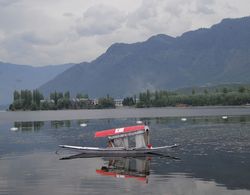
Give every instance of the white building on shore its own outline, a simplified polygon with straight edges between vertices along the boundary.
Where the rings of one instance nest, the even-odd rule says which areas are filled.
[[[117,107],[122,107],[123,106],[122,101],[123,103],[123,99],[114,99],[115,105]]]

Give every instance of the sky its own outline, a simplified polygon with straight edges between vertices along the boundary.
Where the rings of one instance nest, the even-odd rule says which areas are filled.
[[[166,34],[175,37],[179,36],[187,31],[194,30],[200,28],[207,28],[219,22],[224,18],[236,18],[250,15],[250,0],[142,0],[37,0],[0,0],[0,61],[18,64],[24,64],[36,66],[40,66],[56,64],[90,62],[106,51],[109,46],[116,42],[131,43],[147,40],[150,37],[157,34]]]

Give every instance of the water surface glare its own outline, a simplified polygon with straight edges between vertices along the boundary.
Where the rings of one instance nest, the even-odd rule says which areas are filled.
[[[184,194],[193,195],[204,194],[208,195],[221,194],[231,194],[235,195],[242,194],[250,194],[250,116],[231,116],[226,119],[216,116],[210,117],[187,117],[186,121],[181,120],[181,117],[149,118],[73,120],[59,121],[13,122],[1,123],[0,128],[0,194],[26,195],[33,194],[39,195],[48,194]],[[106,139],[93,139],[94,132],[108,128],[135,125],[138,120],[147,122],[151,128],[151,141],[154,146],[169,145],[177,143],[181,146],[172,150],[165,150],[165,156],[150,156],[131,158],[108,157],[104,158],[81,158],[81,155],[75,156],[78,152],[58,148],[59,144],[90,146],[106,146]],[[11,127],[17,127],[17,131],[10,131]],[[84,123],[88,126],[80,127]]]

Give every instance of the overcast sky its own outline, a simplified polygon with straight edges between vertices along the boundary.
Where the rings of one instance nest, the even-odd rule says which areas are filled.
[[[71,62],[75,63],[93,60],[105,51],[109,46],[115,42],[120,42],[131,43],[145,40],[153,35],[162,33],[176,37],[187,31],[203,27],[209,27],[214,24],[219,22],[224,18],[233,18],[246,16],[250,15],[250,0],[0,0],[0,61],[22,64],[27,64],[37,66],[53,64],[59,64]]]

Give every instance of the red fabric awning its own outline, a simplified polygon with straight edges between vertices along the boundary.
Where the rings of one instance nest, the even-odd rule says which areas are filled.
[[[137,131],[143,130],[145,129],[145,125],[135,125],[137,126],[121,127],[123,128],[110,129],[96,132],[95,135],[95,137],[104,137],[116,135],[121,134]]]

